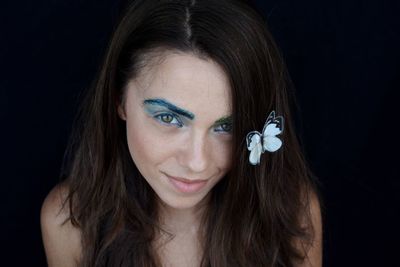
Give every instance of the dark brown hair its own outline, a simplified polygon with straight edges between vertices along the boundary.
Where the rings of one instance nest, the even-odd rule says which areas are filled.
[[[129,153],[127,146],[125,121],[118,118],[117,106],[121,101],[127,81],[135,78],[154,56],[154,51],[175,51],[192,54],[215,61],[223,68],[229,80],[232,92],[233,122],[233,138],[232,169],[210,192],[211,198],[202,226],[204,231],[203,244],[202,266],[292,266],[294,261],[304,258],[304,252],[297,250],[293,243],[294,239],[302,240],[306,250],[313,239],[313,231],[309,211],[309,195],[316,191],[312,174],[308,168],[295,133],[291,111],[294,98],[285,66],[273,39],[266,28],[265,21],[251,8],[239,1],[206,0],[190,1],[167,1],[146,0],[136,1],[129,7],[115,31],[103,64],[96,80],[88,91],[82,104],[68,150],[65,165],[65,175],[69,190],[68,202],[71,222],[81,230],[83,251],[80,266],[162,266],[151,245],[158,225],[156,195],[137,169]],[[268,114],[272,110],[285,118],[282,148],[275,152],[261,154],[261,165],[253,166],[249,164],[245,136],[251,130],[261,130]]]

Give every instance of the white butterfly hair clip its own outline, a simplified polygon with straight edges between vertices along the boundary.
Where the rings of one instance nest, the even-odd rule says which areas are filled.
[[[247,149],[250,151],[249,160],[252,165],[259,165],[260,161],[261,154],[266,151],[273,152],[277,151],[282,145],[282,141],[276,136],[283,132],[284,118],[281,116],[275,117],[275,112],[273,109],[268,116],[263,128],[262,133],[256,131],[252,131],[247,134],[246,139],[247,145]]]

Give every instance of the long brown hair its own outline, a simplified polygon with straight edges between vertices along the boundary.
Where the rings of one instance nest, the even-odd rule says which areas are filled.
[[[283,60],[262,18],[251,8],[239,1],[204,0],[192,1],[169,1],[144,0],[133,2],[124,15],[114,33],[98,76],[84,97],[66,155],[64,173],[69,190],[67,201],[70,209],[70,221],[81,230],[83,251],[80,266],[162,266],[151,245],[157,229],[161,230],[157,218],[156,195],[137,169],[129,153],[127,146],[125,121],[118,118],[117,105],[123,101],[124,88],[128,80],[133,79],[155,55],[154,51],[177,51],[211,59],[223,68],[229,80],[232,92],[233,122],[233,140],[232,167],[228,174],[210,191],[211,199],[202,225],[203,239],[202,266],[291,266],[295,260],[300,260],[305,256],[292,244],[295,238],[302,240],[307,248],[313,238],[313,230],[309,213],[309,193],[316,192],[312,172],[308,168],[295,133],[291,109],[295,106],[289,78]],[[260,166],[249,165],[245,137],[249,131],[262,129],[266,117],[272,109],[284,117],[283,146],[278,152],[262,154]]]

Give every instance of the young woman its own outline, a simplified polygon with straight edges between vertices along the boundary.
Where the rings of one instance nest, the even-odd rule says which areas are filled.
[[[52,190],[44,201],[41,213],[42,234],[49,266],[322,266],[321,221],[319,203],[312,175],[303,157],[293,126],[291,110],[292,96],[288,87],[288,76],[277,48],[262,19],[249,7],[238,1],[205,0],[191,1],[166,1],[147,0],[133,2],[114,33],[99,76],[87,94],[79,114],[80,119],[70,145],[66,179]]]

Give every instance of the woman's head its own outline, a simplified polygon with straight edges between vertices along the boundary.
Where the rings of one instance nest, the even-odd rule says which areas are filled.
[[[123,100],[119,107],[120,118],[126,121],[128,147],[134,163],[161,201],[174,208],[191,208],[201,202],[216,183],[227,173],[230,166],[231,154],[231,104],[229,83],[223,70],[214,62],[209,59],[202,59],[193,54],[176,51],[162,50],[162,54],[152,55],[152,63],[147,64],[125,87]],[[172,177],[191,182],[190,186],[174,179]]]
[[[239,1],[217,0],[185,1],[169,1],[143,0],[134,2],[123,17],[114,34],[99,76],[87,95],[81,111],[81,127],[76,136],[79,141],[72,144],[73,159],[69,175],[71,190],[70,205],[73,206],[72,197],[76,195],[76,212],[72,214],[82,225],[84,241],[94,249],[86,251],[85,258],[90,266],[95,266],[93,260],[102,261],[103,257],[114,257],[117,262],[130,253],[122,248],[135,247],[135,261],[149,262],[153,256],[150,244],[157,226],[157,199],[175,208],[192,208],[207,198],[207,210],[203,225],[204,265],[213,261],[213,266],[253,266],[255,262],[265,262],[264,267],[279,261],[286,263],[297,254],[288,239],[304,234],[298,226],[299,216],[310,185],[309,174],[292,126],[285,68],[274,41],[265,27],[265,22],[251,9]],[[285,130],[282,135],[283,147],[275,153],[263,153],[260,166],[249,165],[245,138],[248,132],[262,129],[266,117],[272,109],[285,118]],[[183,189],[167,176],[209,181],[201,188]]]
[[[261,129],[267,115],[272,108],[280,115],[286,116],[285,104],[284,69],[278,53],[272,40],[265,28],[264,23],[253,11],[237,1],[137,1],[128,11],[115,33],[105,65],[105,81],[103,97],[111,97],[106,110],[111,121],[116,119],[115,106],[125,107],[127,97],[139,107],[144,105],[145,96],[132,94],[140,91],[132,88],[148,86],[152,81],[152,98],[164,98],[190,111],[193,102],[197,105],[197,113],[201,112],[210,119],[218,120],[217,115],[229,117],[229,123],[233,128],[230,134],[231,138],[201,139],[199,135],[204,135],[197,126],[195,118],[191,123],[197,127],[191,129],[196,131],[177,137],[173,142],[177,155],[175,166],[161,167],[158,171],[189,179],[208,179],[213,176],[220,178],[226,174],[228,162],[237,162],[244,157],[247,152],[244,140],[247,131]],[[191,170],[185,161],[187,153],[182,148],[189,150],[205,149],[215,166],[201,172]],[[147,144],[140,141],[129,147],[131,155],[135,156],[135,151],[143,151],[154,157],[160,156],[169,151],[156,150],[156,144],[165,146],[167,135],[154,135],[158,140],[152,140],[153,145],[148,149],[144,149]],[[128,132],[128,141],[137,132],[147,142],[155,132],[144,132],[145,127],[136,128],[135,132]],[[137,163],[143,162],[150,163],[150,158],[143,159],[146,154],[139,154],[134,161],[143,176],[144,170]],[[164,71],[164,76],[155,80],[150,75],[160,70]],[[185,76],[185,84],[181,84],[173,75]],[[174,88],[173,97],[167,97],[168,88]],[[148,84],[138,86],[137,82],[146,78]],[[216,84],[206,85],[207,79],[216,79]],[[203,94],[210,94],[210,101],[200,97]],[[208,75],[202,75],[201,68],[207,68]],[[115,131],[116,127],[109,125],[107,131]],[[202,164],[198,158],[191,163]],[[156,106],[146,104],[147,110]],[[197,146],[202,142],[208,142],[202,147]],[[169,84],[162,83],[162,79],[167,79]],[[216,110],[210,107],[214,103]],[[155,184],[149,183],[155,190]],[[179,132],[186,132],[183,127]],[[207,121],[209,127],[214,126]],[[202,124],[203,131],[206,125]]]

